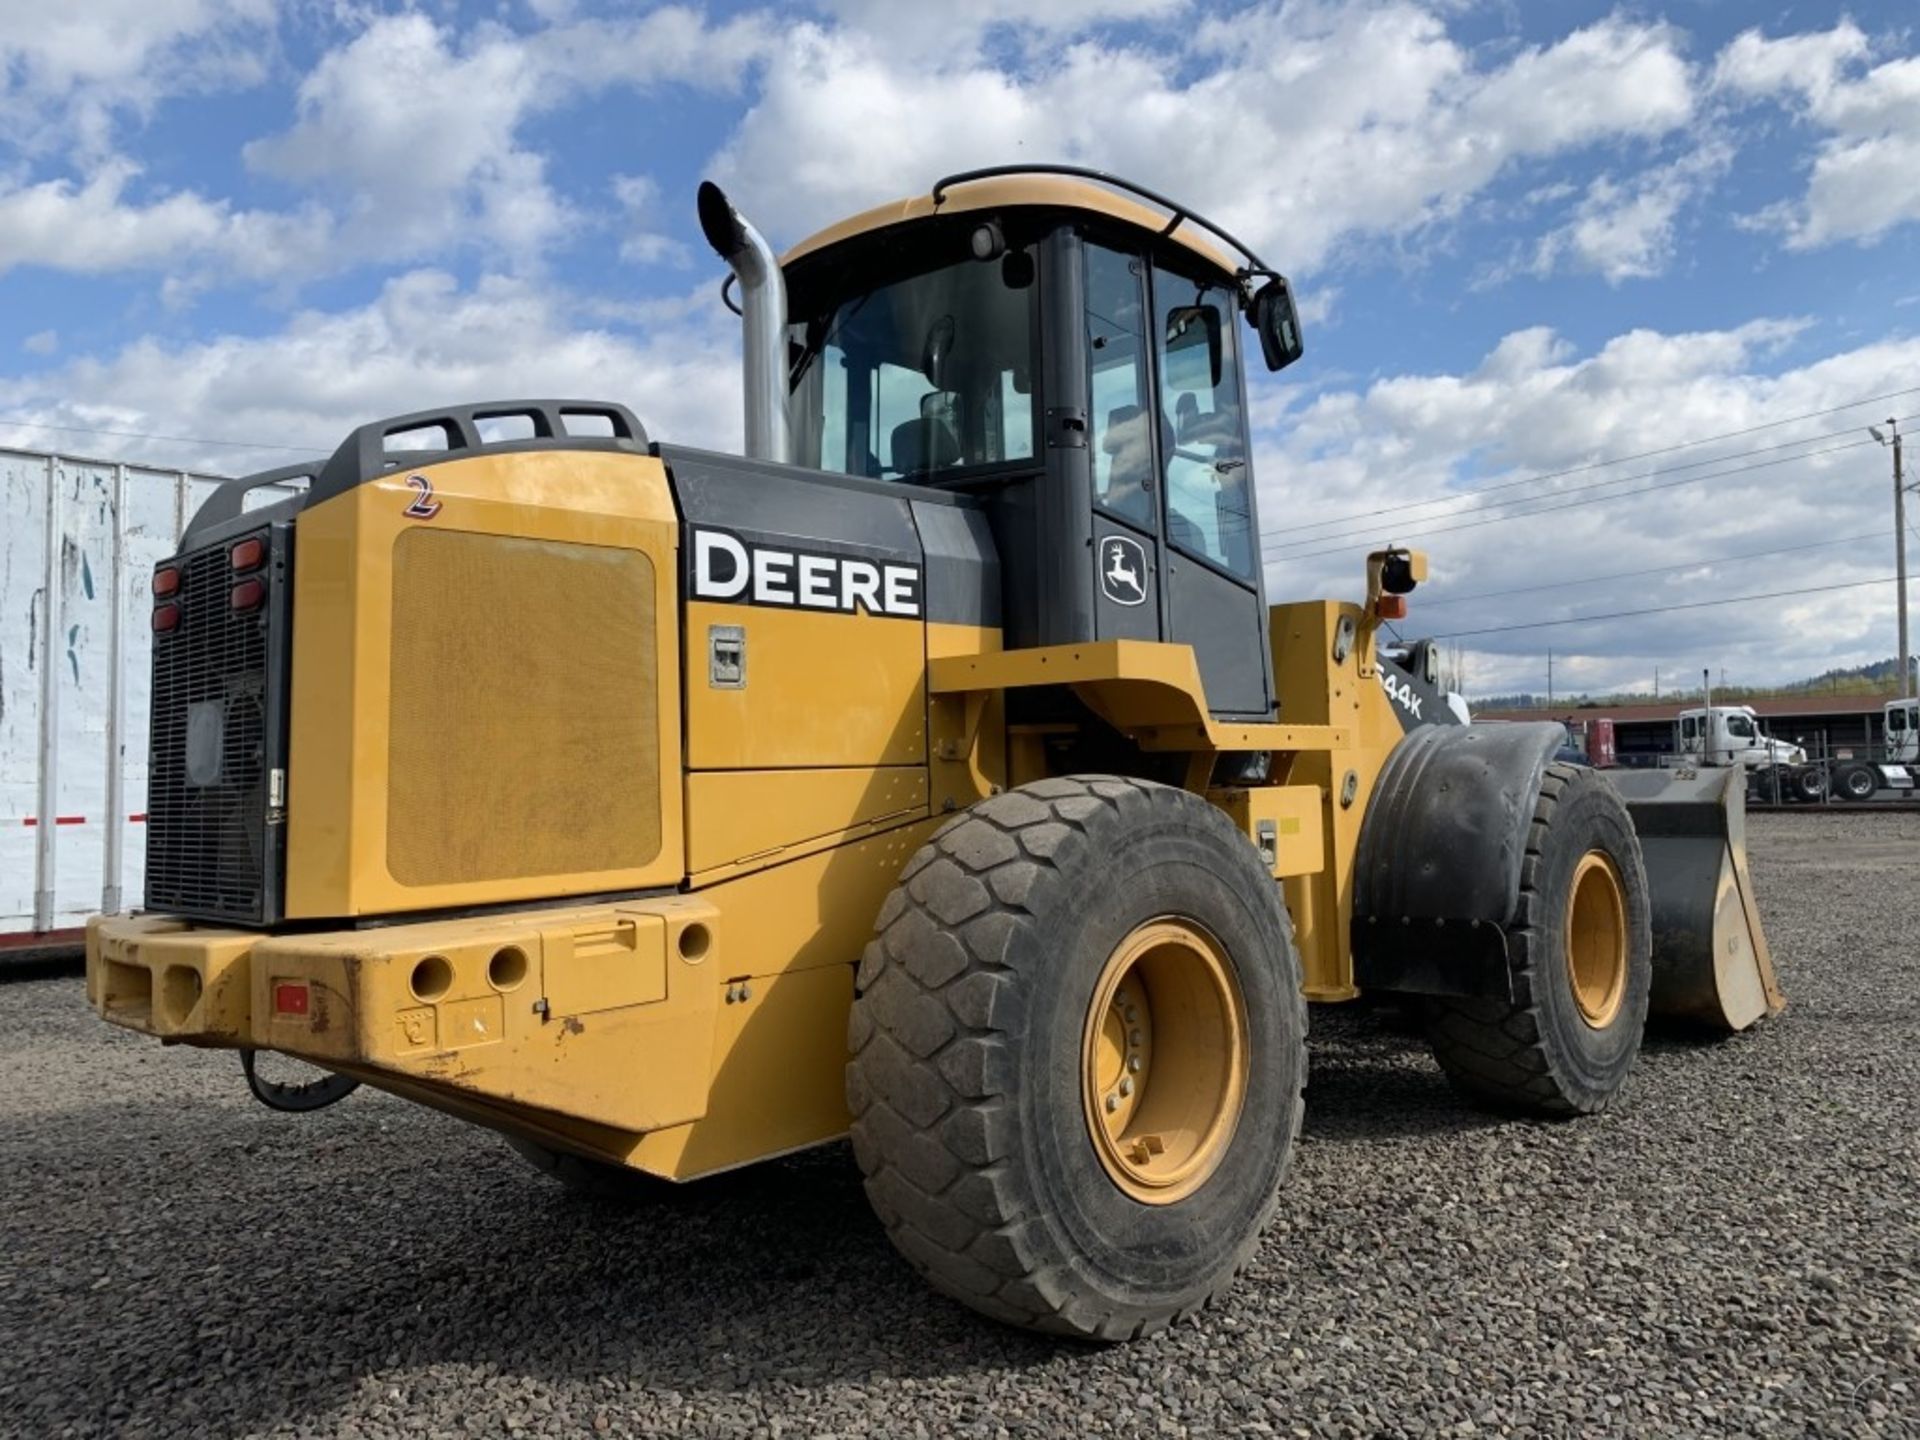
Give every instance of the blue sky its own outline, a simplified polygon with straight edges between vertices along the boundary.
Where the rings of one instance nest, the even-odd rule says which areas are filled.
[[[321,0],[0,0],[0,442],[242,472],[330,447],[356,422],[440,401],[568,391],[626,401],[662,436],[729,447],[739,436],[736,338],[693,219],[692,188],[713,175],[779,244],[970,164],[1065,158],[1121,172],[1201,206],[1294,275],[1309,318],[1307,359],[1257,388],[1258,467],[1274,597],[1353,592],[1368,544],[1413,535],[1433,551],[1435,582],[1416,599],[1414,629],[1471,631],[1729,595],[1872,580],[1891,572],[1890,483],[1865,421],[1920,412],[1920,393],[1858,405],[1920,384],[1920,46],[1910,5],[1328,3],[1220,5],[1163,0],[639,7],[568,0],[403,5]],[[1738,680],[1781,679],[1892,653],[1892,587],[1865,585],[1792,600],[1465,638],[1470,691],[1540,687],[1550,644],[1562,687],[1633,685],[1711,663]],[[1533,521],[1470,490],[1559,508]]]

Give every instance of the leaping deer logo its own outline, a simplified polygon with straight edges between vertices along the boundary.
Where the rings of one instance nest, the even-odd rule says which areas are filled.
[[[1123,536],[1108,536],[1103,543],[1104,561],[1101,573],[1102,588],[1108,598],[1116,603],[1129,606],[1143,603],[1146,597],[1144,584],[1145,554],[1137,542]]]

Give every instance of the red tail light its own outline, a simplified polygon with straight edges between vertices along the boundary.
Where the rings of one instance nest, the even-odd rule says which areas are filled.
[[[230,593],[230,607],[237,611],[247,611],[259,608],[264,600],[266,592],[263,583],[256,579],[249,579],[234,585]]]
[[[277,1014],[292,1015],[307,1015],[310,1009],[310,991],[307,983],[280,981],[274,985],[274,1009]]]
[[[229,551],[230,568],[235,572],[246,572],[258,569],[265,559],[265,550],[263,541],[256,537],[245,539],[235,544]]]
[[[156,607],[152,615],[152,628],[155,632],[164,633],[177,629],[180,619],[180,609],[176,604],[166,603]]]
[[[156,599],[162,598],[176,594],[180,588],[180,573],[177,569],[166,567],[155,571],[152,584],[152,593]]]
[[[1397,620],[1406,619],[1408,612],[1408,601],[1404,595],[1389,595],[1381,595],[1375,603],[1375,613],[1382,620]]]

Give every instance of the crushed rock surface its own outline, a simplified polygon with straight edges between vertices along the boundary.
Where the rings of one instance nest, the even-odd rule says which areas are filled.
[[[1616,1110],[1594,1120],[1542,1124],[1483,1116],[1455,1100],[1411,1025],[1390,1007],[1315,1010],[1307,1132],[1275,1226],[1234,1292],[1198,1322],[1125,1348],[1099,1349],[1007,1332],[930,1293],[889,1249],[842,1146],[765,1165],[637,1208],[575,1199],[481,1131],[367,1090],[316,1116],[276,1116],[248,1099],[232,1055],[163,1047],[97,1022],[72,975],[0,984],[0,1433],[25,1436],[1174,1435],[1920,1436],[1920,815],[1753,816],[1752,854],[1761,906],[1791,1007],[1784,1017],[1726,1042],[1656,1029]]]

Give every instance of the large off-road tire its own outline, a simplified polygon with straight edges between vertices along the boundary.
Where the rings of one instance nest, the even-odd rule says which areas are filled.
[[[1593,771],[1554,763],[1546,771],[1530,825],[1515,912],[1505,928],[1512,999],[1441,999],[1428,1003],[1428,1032],[1434,1054],[1457,1090],[1488,1107],[1561,1116],[1605,1110],[1620,1090],[1641,1045],[1651,980],[1650,904],[1640,848],[1627,808],[1614,788]]]
[[[1307,1027],[1291,930],[1279,889],[1247,839],[1211,804],[1179,789],[1131,779],[1087,776],[1040,781],[981,802],[943,828],[906,866],[861,963],[850,1025],[848,1093],[854,1149],[871,1202],[898,1250],[939,1289],[989,1317],[1028,1328],[1107,1341],[1134,1338],[1197,1310],[1223,1291],[1253,1252],[1289,1165],[1302,1116]]]

